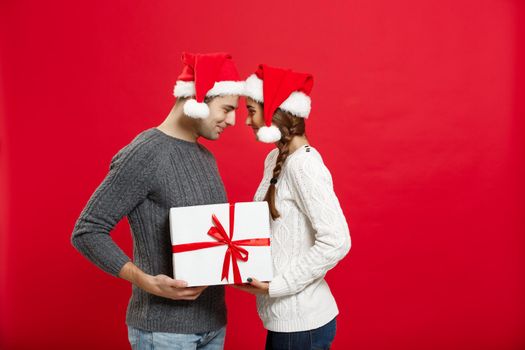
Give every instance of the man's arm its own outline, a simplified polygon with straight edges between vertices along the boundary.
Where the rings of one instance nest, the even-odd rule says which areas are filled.
[[[105,178],[95,191],[82,211],[75,225],[71,238],[71,242],[78,251],[94,264],[111,275],[117,276],[124,265],[130,261],[129,257],[118,247],[109,234],[119,221],[145,199],[150,189],[149,177],[156,168],[154,164],[155,148],[144,144],[131,144],[119,151],[112,159],[109,171]]]
[[[152,276],[139,269],[110,237],[110,233],[118,222],[129,213],[146,198],[151,187],[150,181],[154,176],[157,166],[156,158],[158,150],[143,143],[123,148],[112,160],[109,172],[92,196],[83,210],[74,228],[71,239],[72,244],[77,250],[98,267],[110,274],[128,281],[149,293],[163,297],[178,300],[195,300],[206,287],[198,287],[186,288],[186,282],[174,279],[165,275]]]

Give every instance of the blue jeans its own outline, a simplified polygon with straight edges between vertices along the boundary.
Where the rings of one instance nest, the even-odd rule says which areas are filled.
[[[278,332],[268,331],[266,341],[266,350],[325,350],[329,349],[335,337],[336,329],[336,317],[333,320],[323,326],[312,330],[295,332]]]
[[[155,332],[145,331],[134,327],[128,326],[128,337],[132,350],[165,350],[169,349],[178,350],[192,350],[196,349],[209,350],[222,350],[224,346],[226,327],[213,331],[203,333],[189,334],[185,334],[161,332]]]

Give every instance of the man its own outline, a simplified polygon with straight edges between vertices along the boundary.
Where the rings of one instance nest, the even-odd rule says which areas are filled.
[[[224,53],[204,54],[182,53],[183,71],[177,80],[174,90],[177,101],[167,117],[159,126],[143,131],[113,157],[108,174],[93,194],[77,221],[71,239],[75,248],[101,269],[132,283],[132,294],[127,308],[126,321],[130,343],[133,349],[182,348],[223,349],[226,321],[226,310],[224,298],[224,286],[187,287],[184,281],[173,279],[172,255],[169,228],[169,208],[174,207],[221,203],[228,201],[213,155],[197,141],[200,136],[215,141],[226,127],[234,125],[239,96],[243,91],[244,85],[239,76],[230,55]],[[133,263],[110,237],[110,232],[124,216],[128,216],[133,238]]]

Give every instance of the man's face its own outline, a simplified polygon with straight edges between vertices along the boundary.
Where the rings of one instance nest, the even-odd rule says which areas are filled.
[[[208,104],[210,111],[210,115],[205,119],[200,119],[197,127],[199,135],[209,140],[217,140],[226,127],[233,126],[235,123],[235,114],[237,107],[238,109],[239,96],[219,96],[212,99]]]

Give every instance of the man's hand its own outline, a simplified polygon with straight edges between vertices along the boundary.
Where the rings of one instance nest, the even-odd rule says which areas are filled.
[[[207,287],[206,286],[192,287],[186,287],[187,283],[184,281],[172,279],[171,277],[164,275],[159,275],[153,276],[147,275],[146,280],[143,284],[138,286],[144,290],[152,294],[163,297],[175,300],[196,300]]]
[[[255,295],[260,294],[268,294],[269,292],[269,283],[267,282],[261,282],[258,280],[254,278],[248,278],[248,283],[247,284],[231,285],[230,286],[235,288]]]
[[[180,280],[176,280],[168,276],[162,274],[154,276],[145,273],[132,263],[130,261],[124,265],[119,274],[120,277],[131,282],[147,292],[158,296],[176,300],[196,300],[207,287],[206,286],[192,287],[187,287],[187,282]]]

